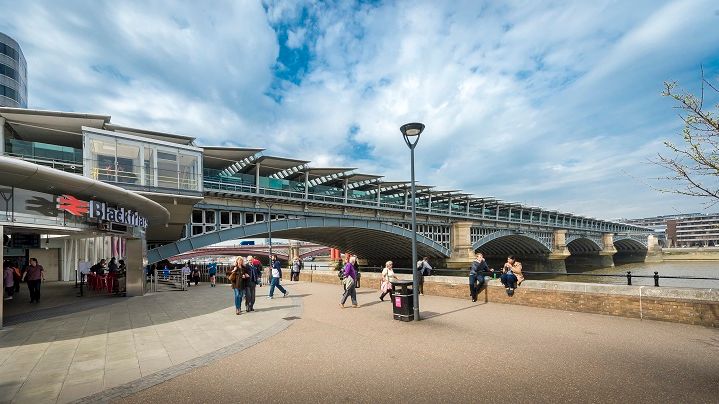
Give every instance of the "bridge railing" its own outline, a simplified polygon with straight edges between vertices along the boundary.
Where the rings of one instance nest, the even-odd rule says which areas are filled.
[[[660,279],[694,280],[692,281],[719,281],[719,278],[713,277],[682,276],[664,275],[659,275],[658,271],[654,271],[654,275],[645,275],[633,274],[630,270],[620,274],[569,273],[565,273],[534,271],[522,271],[525,279],[541,280],[561,276],[573,277],[577,276],[603,278],[621,278],[626,279],[626,284],[631,286],[634,279],[639,278],[653,279],[655,287],[660,287]],[[436,276],[444,276],[465,277],[469,277],[469,270],[459,269],[434,268],[431,273]],[[381,273],[384,267],[368,267],[360,267],[360,272]],[[393,268],[394,272],[401,274],[412,274],[412,268]],[[487,272],[481,272],[485,276],[498,279],[501,275],[501,271]]]
[[[312,201],[367,207],[375,207],[400,211],[405,211],[409,208],[410,204],[393,196],[388,195],[386,200],[371,194],[364,195],[354,191],[350,192],[345,199],[342,189],[337,189],[319,186],[309,187],[306,194],[303,185],[295,182],[260,177],[260,187],[258,188],[254,176],[245,174],[238,176],[230,176],[220,175],[220,170],[204,169],[204,189],[234,192],[241,194],[255,194],[294,199],[299,202]],[[525,211],[520,215],[519,211],[504,209],[470,207],[469,211],[464,206],[443,204],[428,206],[427,201],[418,201],[417,212],[470,218],[496,220],[500,222],[529,224],[556,227],[573,230],[609,232],[630,231],[640,231],[633,227],[628,230],[617,224],[599,221],[582,224],[575,218],[570,215],[565,217],[560,215]]]

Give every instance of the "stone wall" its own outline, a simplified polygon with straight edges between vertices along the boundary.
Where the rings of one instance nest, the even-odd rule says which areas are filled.
[[[696,248],[664,248],[662,251],[662,259],[665,261],[699,261],[703,260],[710,261],[719,261],[719,247],[698,247]]]
[[[719,327],[719,290],[638,286],[591,284],[585,283],[543,281],[525,281],[515,292],[513,297],[507,296],[504,288],[498,280],[490,280],[481,293],[480,299],[489,302],[521,305],[544,308],[674,322],[712,327]],[[467,278],[455,277],[432,276],[425,278],[424,294],[465,299],[470,300]],[[340,281],[335,271],[303,271],[300,280],[340,285]],[[379,289],[380,273],[362,273],[361,278],[361,288]],[[401,279],[411,279],[410,275],[397,275]]]

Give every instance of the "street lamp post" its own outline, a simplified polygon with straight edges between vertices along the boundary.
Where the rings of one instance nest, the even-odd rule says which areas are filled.
[[[412,253],[413,279],[413,297],[414,315],[415,321],[420,321],[419,302],[419,281],[417,265],[417,253],[416,244],[417,240],[416,223],[416,201],[415,178],[414,150],[418,142],[419,138],[425,127],[423,123],[409,123],[404,125],[400,129],[406,143],[410,149],[411,153],[411,188],[412,210]]]
[[[273,254],[272,245],[272,235],[271,214],[271,208],[273,204],[269,202],[265,202],[268,208],[268,216],[267,220],[268,226],[269,251],[269,262],[270,270],[271,272],[272,262],[272,252]]]

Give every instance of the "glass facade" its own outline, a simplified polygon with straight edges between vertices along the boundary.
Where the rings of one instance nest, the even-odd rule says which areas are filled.
[[[143,139],[112,132],[95,133],[86,131],[84,135],[85,175],[98,180],[126,185],[175,190],[202,191],[202,183],[199,174],[201,167],[201,152],[192,148],[185,148],[178,146],[172,146],[163,142],[154,142],[150,139]]]
[[[0,33],[0,106],[27,108],[27,65],[23,54],[18,43],[7,35]]]

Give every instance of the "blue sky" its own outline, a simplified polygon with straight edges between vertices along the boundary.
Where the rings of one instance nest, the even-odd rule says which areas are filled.
[[[393,2],[243,1],[0,1],[0,30],[20,42],[28,62],[30,108],[110,114],[114,123],[195,136],[201,145],[233,145],[268,148],[267,153],[311,159],[315,166],[348,166],[396,180],[409,179],[409,155],[398,129],[405,122],[420,121],[428,125],[417,149],[417,179],[421,183],[602,218],[635,217],[707,210],[700,200],[657,193],[654,178],[667,174],[647,161],[663,149],[662,140],[680,140],[681,122],[670,101],[660,96],[663,81],[675,80],[691,91],[698,87],[700,65],[709,79],[719,81],[719,4],[715,1],[588,1],[564,2],[397,1]]]

